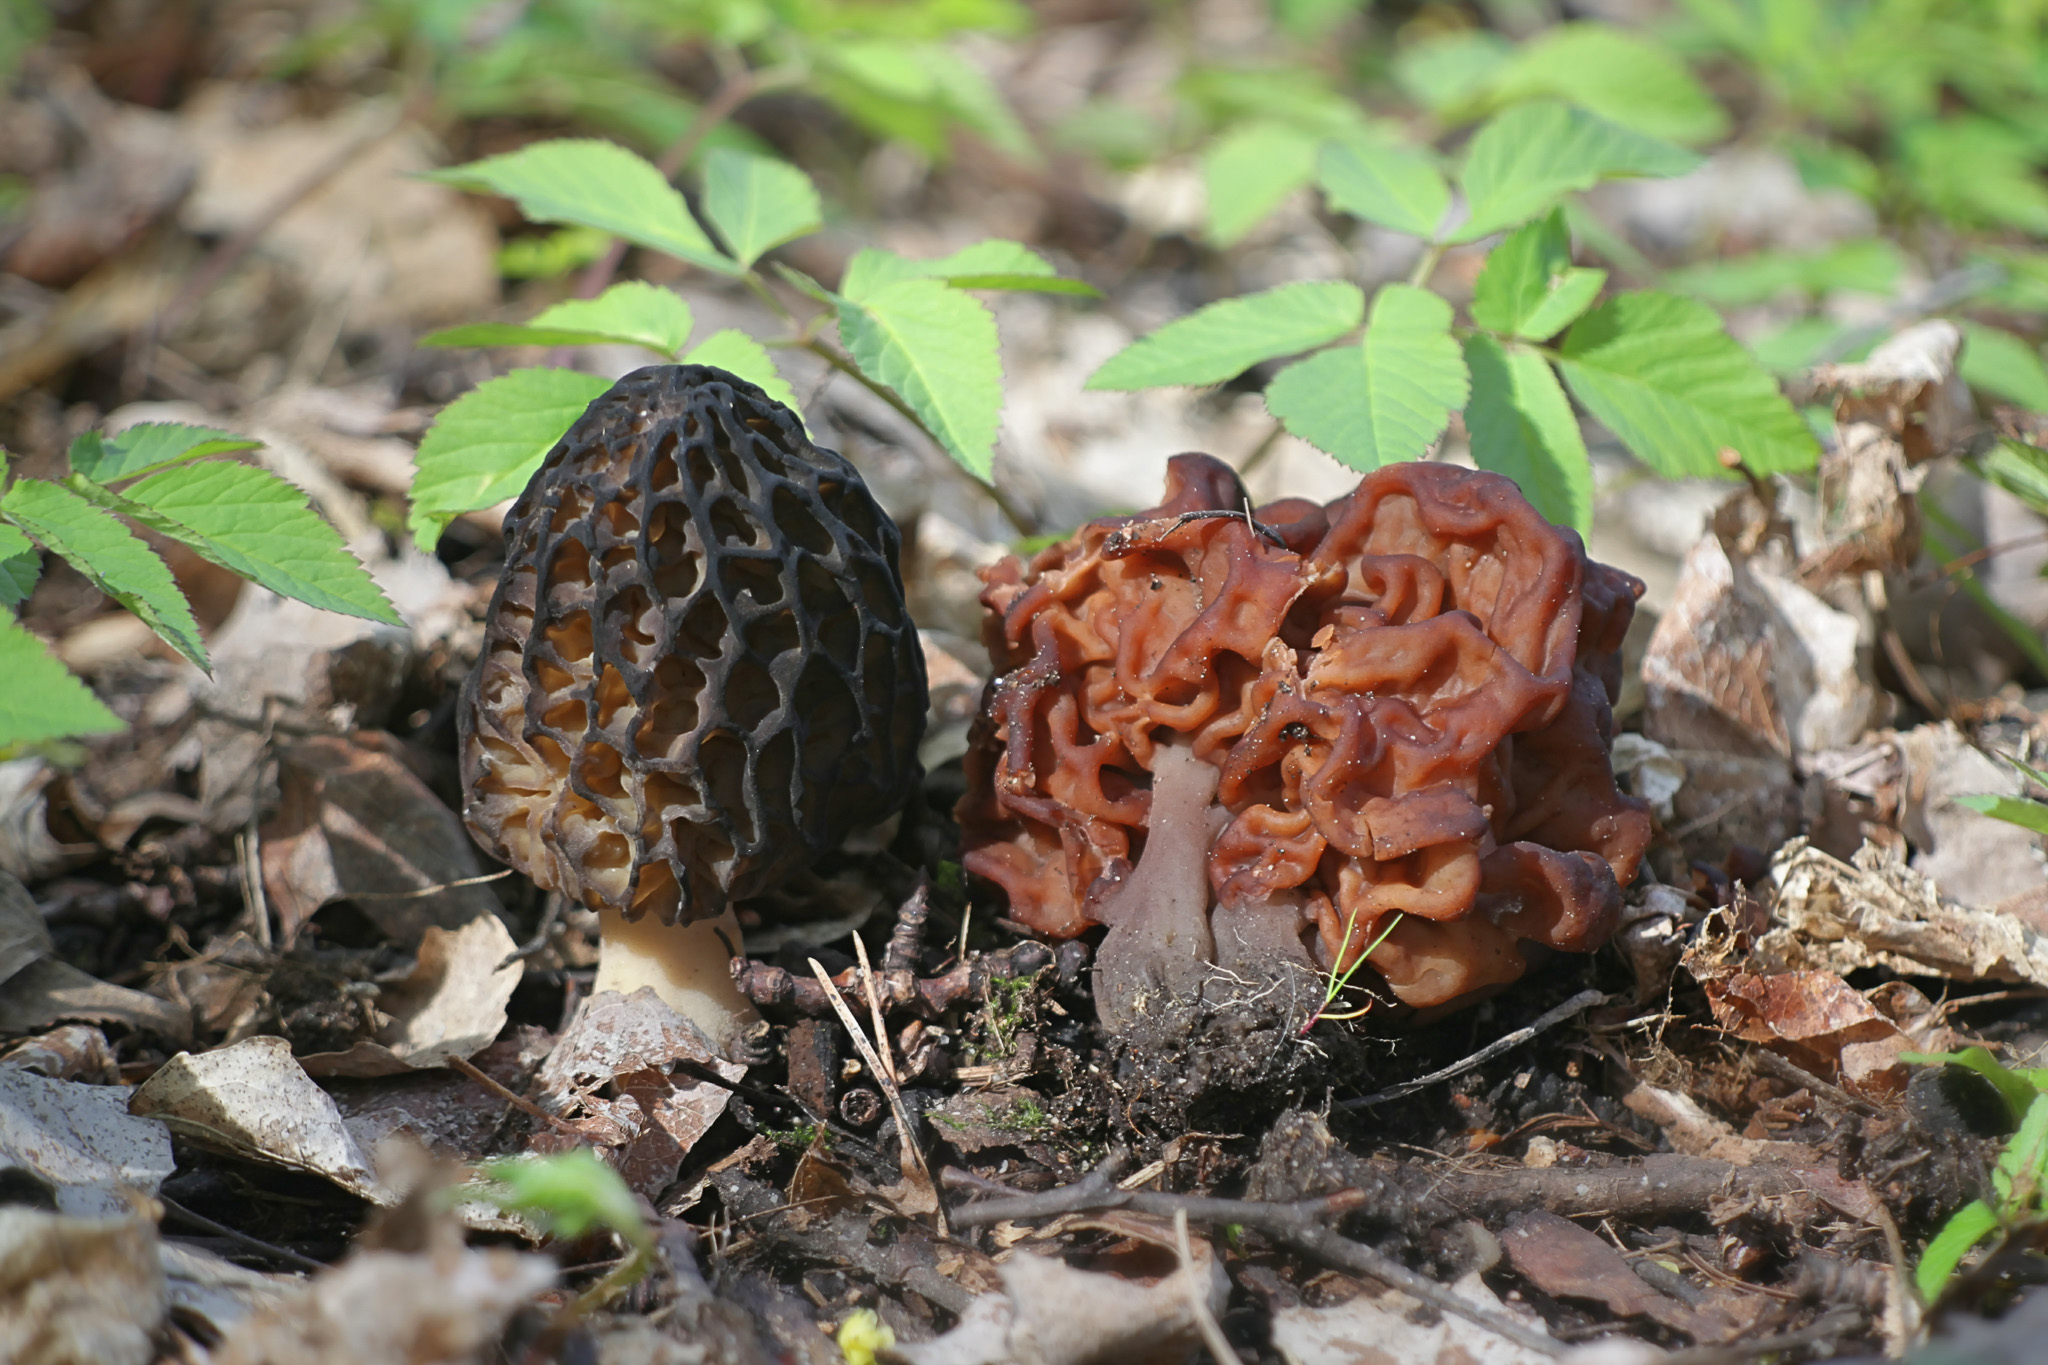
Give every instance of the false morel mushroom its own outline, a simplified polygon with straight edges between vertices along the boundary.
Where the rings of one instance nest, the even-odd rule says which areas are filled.
[[[1585,952],[1609,937],[1651,831],[1644,804],[1617,791],[1608,757],[1623,638],[1643,584],[1587,558],[1576,534],[1547,524],[1506,477],[1431,462],[1389,465],[1328,506],[1294,498],[1252,509],[1234,472],[1214,458],[1191,453],[1171,460],[1164,503],[1136,516],[1102,518],[1026,561],[1012,556],[984,571],[985,634],[994,666],[960,807],[967,869],[1006,891],[1011,919],[1054,937],[1110,925],[1097,957],[1097,1009],[1114,1031],[1258,965],[1290,960],[1311,971],[1343,971],[1362,955],[1401,1002],[1436,1007],[1519,977],[1528,943]]]
[[[598,914],[603,943],[595,989],[630,992],[646,984],[726,1049],[752,1012],[732,983],[728,959],[742,947],[732,905],[897,809],[917,786],[927,693],[921,647],[904,603],[897,530],[846,459],[811,443],[795,415],[740,378],[706,366],[656,366],[632,372],[596,400],[547,456],[506,519],[506,569],[489,606],[483,652],[463,691],[458,722],[467,825],[491,854]]]

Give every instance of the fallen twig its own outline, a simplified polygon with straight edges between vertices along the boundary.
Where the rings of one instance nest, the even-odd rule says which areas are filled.
[[[1461,1074],[1526,1042],[1552,1027],[1606,1000],[1604,992],[1589,989],[1580,993],[1546,1013],[1530,1024],[1505,1035],[1473,1054],[1443,1069],[1372,1094],[1339,1102],[1334,1107],[1342,1111],[1368,1108],[1400,1098]]]
[[[884,1092],[897,1123],[899,1144],[899,1167],[906,1180],[920,1180],[931,1195],[938,1231],[941,1236],[948,1235],[946,1212],[917,1138],[915,1127],[890,1070],[883,1062],[821,964],[814,957],[809,963],[861,1055]],[[888,1046],[885,1035],[880,1045]]]
[[[1019,1198],[987,1200],[954,1208],[953,1221],[960,1226],[1044,1218],[1060,1214],[1122,1208],[1169,1218],[1181,1216],[1209,1225],[1234,1224],[1253,1229],[1335,1267],[1374,1278],[1444,1312],[1459,1316],[1527,1349],[1554,1356],[1562,1354],[1565,1346],[1554,1338],[1464,1300],[1444,1286],[1397,1263],[1373,1249],[1330,1231],[1325,1222],[1358,1208],[1366,1196],[1354,1189],[1289,1205],[1118,1189],[1115,1177],[1130,1158],[1119,1149],[1076,1185]],[[973,1183],[953,1180],[954,1172],[947,1171],[948,1184]]]

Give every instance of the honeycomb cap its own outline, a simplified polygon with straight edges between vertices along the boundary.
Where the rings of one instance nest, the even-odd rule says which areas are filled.
[[[588,907],[680,924],[713,917],[900,806],[917,787],[927,696],[922,648],[904,602],[897,529],[845,458],[811,443],[797,417],[754,385],[716,367],[665,365],[634,370],[596,400],[546,457],[505,521],[506,568],[488,609],[483,653],[463,688],[458,723],[467,826],[491,854]]]

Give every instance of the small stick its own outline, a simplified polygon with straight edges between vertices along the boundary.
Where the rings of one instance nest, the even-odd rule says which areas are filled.
[[[507,868],[493,873],[477,875],[400,891],[365,891],[351,892],[347,898],[354,901],[396,901],[420,899],[449,890],[498,881],[513,875],[513,869]]]
[[[947,1217],[943,1204],[938,1198],[938,1190],[917,1140],[910,1116],[902,1101],[900,1090],[860,1027],[850,1008],[833,984],[828,973],[814,957],[809,963],[850,1037],[882,1087],[898,1125],[899,1145],[899,1164],[906,1178],[919,1177],[933,1196],[938,1233],[942,1238],[949,1235]]]
[[[1333,1106],[1341,1111],[1368,1108],[1411,1094],[1445,1080],[1451,1079],[1508,1051],[1569,1018],[1606,1001],[1604,992],[1589,989],[1578,994],[1543,1015],[1529,1025],[1505,1035],[1473,1054],[1443,1069],[1367,1096],[1346,1100]]]
[[[1241,1360],[1223,1333],[1208,1305],[1205,1290],[1197,1273],[1188,1228],[1188,1217],[1186,1209],[1176,1209],[1173,1220],[1177,1251],[1181,1261],[1180,1277],[1183,1282],[1190,1309],[1205,1344],[1218,1365],[1243,1365]]]
[[[517,947],[499,963],[497,970],[503,970],[516,963],[536,955],[548,946],[554,929],[561,916],[565,897],[558,891],[550,891],[545,898],[543,914],[534,935],[524,944]]]
[[[159,1191],[153,1197],[177,1218],[204,1231],[233,1242],[250,1251],[267,1256],[306,1272],[316,1274],[330,1268],[327,1264],[280,1246],[269,1243],[191,1211]]]
[[[459,1055],[446,1058],[446,1065],[480,1085],[523,1112],[562,1133],[584,1143],[589,1143],[589,1136],[564,1120],[547,1112],[527,1098],[516,1093]]]
[[[273,948],[273,934],[261,868],[261,846],[257,820],[252,816],[244,833],[237,838],[237,850],[240,857],[246,908],[251,918],[254,935],[259,946],[266,950]]]

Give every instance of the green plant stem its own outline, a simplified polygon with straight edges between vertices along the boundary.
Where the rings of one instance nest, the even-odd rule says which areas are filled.
[[[1431,277],[1447,251],[1447,244],[1442,242],[1431,242],[1427,246],[1413,269],[1407,282],[1411,285],[1420,288],[1426,288]]]
[[[882,400],[926,437],[941,453],[944,465],[957,471],[958,467],[945,452],[944,444],[903,400],[888,388],[871,379],[849,360],[821,339],[807,336],[797,346],[823,360],[834,369],[847,375]],[[991,499],[1019,536],[1037,535],[1037,523],[992,482],[984,484],[978,478],[973,484]]]

